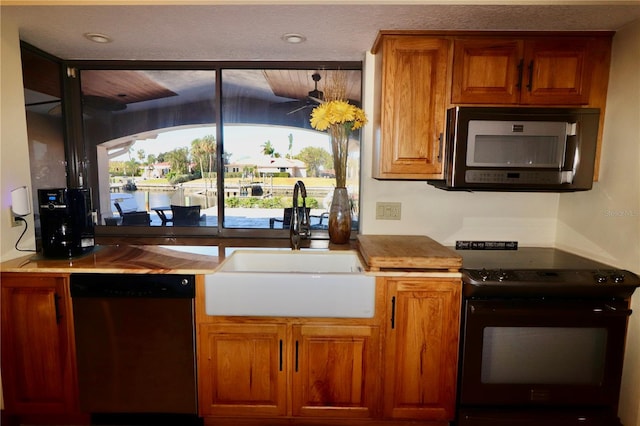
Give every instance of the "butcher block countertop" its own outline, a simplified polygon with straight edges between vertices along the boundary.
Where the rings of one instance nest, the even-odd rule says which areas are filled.
[[[2,262],[1,272],[62,273],[129,273],[152,274],[212,274],[223,259],[224,250],[208,250],[206,255],[201,249],[191,252],[165,246],[147,245],[121,245],[117,246],[98,246],[91,253],[71,259],[48,259],[39,254],[34,254]],[[369,273],[400,272],[458,272],[462,263],[461,257],[451,250],[425,236],[359,235],[357,247]],[[349,246],[328,247],[329,250],[356,249],[356,243]]]
[[[458,271],[462,265],[462,257],[453,251],[430,238],[425,236],[385,235],[359,235],[358,238],[360,254],[370,271],[399,270],[439,270]]]
[[[153,274],[204,274],[213,272],[219,263],[218,256],[199,254],[175,250],[164,247],[151,245],[143,246],[104,246],[98,247],[88,254],[71,259],[45,259],[40,254],[27,256],[7,261],[2,263],[2,272],[67,273],[130,273]]]

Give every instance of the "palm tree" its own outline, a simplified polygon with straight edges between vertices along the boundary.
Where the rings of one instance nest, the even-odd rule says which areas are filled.
[[[272,157],[274,157],[275,153],[275,149],[272,144],[270,140],[267,140],[262,146],[261,144],[263,154]]]

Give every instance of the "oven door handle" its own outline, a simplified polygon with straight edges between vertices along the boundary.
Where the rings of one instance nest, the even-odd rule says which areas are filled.
[[[632,310],[626,307],[617,307],[610,304],[605,303],[601,304],[594,304],[582,307],[578,307],[574,306],[566,309],[558,308],[548,308],[532,306],[511,307],[497,306],[489,304],[485,305],[470,304],[470,314],[475,316],[500,314],[515,315],[520,315],[526,312],[527,315],[540,316],[560,316],[564,317],[569,316],[591,314],[605,316],[624,316],[628,317],[632,314]]]

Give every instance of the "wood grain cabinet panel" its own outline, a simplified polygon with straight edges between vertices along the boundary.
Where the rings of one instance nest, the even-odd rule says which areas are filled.
[[[75,357],[72,314],[69,299],[67,276],[17,273],[2,273],[2,300],[1,310],[2,368],[3,392],[6,412],[13,415],[62,415],[77,412],[77,384],[75,368]]]
[[[294,416],[322,416],[348,418],[371,418],[377,413],[377,398],[379,394],[379,380],[377,374],[379,370],[379,327],[366,326],[310,325],[294,325],[293,330],[294,352],[294,366],[292,392]]]
[[[519,101],[522,79],[523,53],[523,42],[519,40],[489,39],[466,39],[454,41],[454,49],[452,96],[452,103],[491,104],[515,104]]]
[[[523,82],[524,87],[521,91],[521,103],[529,105],[588,105],[590,97],[592,67],[591,58],[591,40],[580,38],[571,38],[567,39],[548,39],[530,40],[525,45],[524,58],[525,74],[528,80]]]
[[[481,36],[457,38],[454,42],[454,54],[452,74],[452,104],[548,105],[582,106],[592,104],[592,91],[597,92],[606,91],[606,82],[593,85],[592,78],[595,69],[601,66],[602,51],[607,49],[607,37],[569,37],[565,36],[549,37],[533,36],[520,39],[509,37],[488,37]]]
[[[435,420],[452,420],[455,415],[456,381],[457,368],[461,288],[460,280],[421,278],[388,278],[386,284],[388,288],[387,296],[389,317],[385,340],[384,397],[384,416],[392,418]]]
[[[280,416],[286,413],[287,403],[287,359],[285,355],[286,347],[286,326],[281,324],[201,324],[200,329],[199,388],[199,407],[201,415],[250,416]]]
[[[436,178],[442,175],[441,149],[446,107],[447,75],[450,45],[450,40],[442,38],[403,36],[384,36],[380,47],[381,75],[381,95],[379,117],[376,121],[379,127],[376,131],[376,145],[373,177],[380,179],[421,179]]]

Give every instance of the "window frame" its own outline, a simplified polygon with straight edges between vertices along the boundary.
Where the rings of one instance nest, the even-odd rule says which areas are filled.
[[[88,187],[93,189],[93,203],[97,206],[98,167],[91,167],[91,158],[95,158],[95,153],[87,152],[84,141],[81,96],[81,83],[79,77],[84,70],[202,70],[216,71],[215,98],[215,114],[217,153],[222,153],[223,136],[221,71],[225,69],[330,69],[363,71],[363,61],[213,61],[139,61],[105,60],[83,61],[63,61],[63,86],[65,127],[69,157],[67,164],[68,182],[71,187]],[[124,227],[99,225],[95,227],[95,244],[177,244],[200,245],[218,244],[224,240],[237,239],[233,244],[243,245],[249,240],[259,240],[266,245],[283,245],[283,240],[287,240],[288,245],[289,231],[285,229],[223,228],[223,221],[219,219],[217,227]],[[312,234],[312,240],[328,240],[328,231],[319,229]],[[218,191],[218,217],[223,217],[224,203],[221,199],[224,191]],[[217,170],[224,170],[222,155],[216,155]],[[216,184],[219,189],[223,186],[224,173],[218,173]],[[358,231],[353,229],[351,238],[355,239]],[[362,154],[359,161],[362,170]]]

